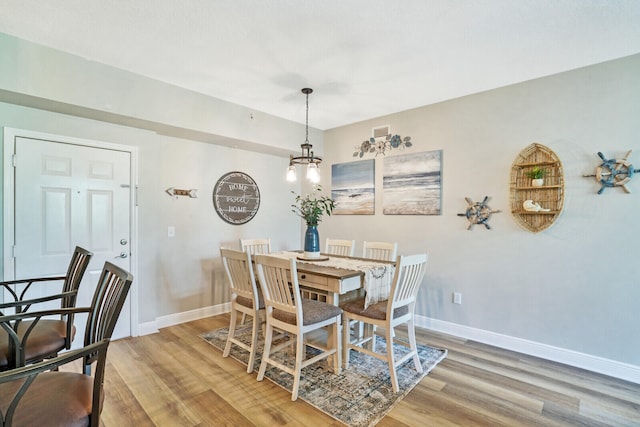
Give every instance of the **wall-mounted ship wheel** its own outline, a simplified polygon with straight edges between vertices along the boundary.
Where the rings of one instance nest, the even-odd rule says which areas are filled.
[[[487,204],[490,196],[486,196],[482,202],[474,202],[469,198],[465,196],[468,206],[465,213],[460,213],[457,215],[466,217],[469,223],[467,230],[471,230],[474,225],[479,224],[485,225],[486,229],[491,229],[488,223],[488,221],[493,213],[501,212],[498,210],[492,210]]]

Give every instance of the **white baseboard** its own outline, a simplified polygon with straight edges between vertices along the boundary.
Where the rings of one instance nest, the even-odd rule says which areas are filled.
[[[483,343],[580,368],[640,384],[640,366],[633,365],[548,345],[488,331],[421,316],[416,316],[416,326]],[[138,329],[139,335],[145,335],[157,333],[159,329],[207,317],[230,312],[230,303],[226,303],[157,318],[156,321],[139,324]]]
[[[522,339],[479,329],[421,316],[416,316],[416,326],[479,342],[565,364],[640,384],[640,366],[633,365],[561,348]]]
[[[138,325],[138,331],[140,336],[159,332],[159,329],[187,322],[226,313],[230,311],[230,303],[225,303],[220,305],[205,307],[185,312],[160,317],[153,321]]]
[[[140,324],[138,324],[138,336],[142,336],[151,334],[159,332],[156,321],[151,321],[153,322],[148,322]]]

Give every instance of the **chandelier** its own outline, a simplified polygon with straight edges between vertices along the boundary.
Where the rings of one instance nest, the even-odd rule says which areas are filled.
[[[306,176],[308,180],[314,183],[318,183],[320,179],[318,166],[323,160],[319,157],[314,155],[312,148],[312,144],[310,144],[308,135],[309,131],[308,123],[309,103],[309,95],[314,91],[310,88],[304,88],[300,91],[306,95],[306,137],[305,141],[301,146],[301,155],[299,156],[290,155],[290,162],[287,171],[287,181],[292,182],[296,181],[296,164],[307,164],[307,171]]]

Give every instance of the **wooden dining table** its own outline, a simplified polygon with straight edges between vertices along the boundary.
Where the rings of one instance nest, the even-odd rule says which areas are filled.
[[[364,288],[365,273],[359,270],[343,268],[336,268],[323,263],[325,262],[321,260],[317,261],[312,259],[304,260],[298,259],[296,264],[298,280],[303,296],[321,300],[338,306],[342,296],[343,300],[347,294],[360,290]],[[326,257],[335,258],[340,258],[344,260],[353,260],[355,265],[358,261],[372,262],[370,259],[355,257],[348,257],[321,253],[321,259]],[[376,263],[382,264],[395,265],[395,261],[383,261],[375,260]],[[296,253],[300,253],[297,251],[282,252],[287,254]]]

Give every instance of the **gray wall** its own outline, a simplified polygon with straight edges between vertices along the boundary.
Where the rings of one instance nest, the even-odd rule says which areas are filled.
[[[325,159],[328,164],[354,161],[355,147],[371,136],[372,128],[390,124],[392,133],[411,136],[414,146],[404,151],[390,151],[386,156],[443,149],[442,216],[391,216],[382,214],[382,172],[385,156],[365,155],[364,159],[375,158],[376,178],[376,216],[333,216],[320,227],[323,236],[362,240],[399,241],[399,254],[429,251],[429,267],[417,311],[437,325],[454,324],[640,366],[640,344],[638,332],[638,310],[640,306],[640,264],[637,259],[640,228],[636,213],[640,200],[640,176],[630,182],[631,195],[619,189],[608,189],[598,196],[599,183],[581,175],[595,172],[599,150],[609,157],[623,157],[628,150],[634,150],[630,160],[640,167],[640,54],[627,58],[358,123],[325,132]],[[564,164],[566,198],[564,212],[552,227],[536,235],[520,228],[510,213],[509,196],[510,166],[520,151],[534,141],[554,149]],[[491,231],[478,226],[467,232],[467,220],[455,215],[466,210],[465,196],[479,202],[488,194],[491,208],[503,210],[490,218]],[[452,304],[452,292],[462,292],[462,305]],[[329,177],[324,184],[330,188]]]

